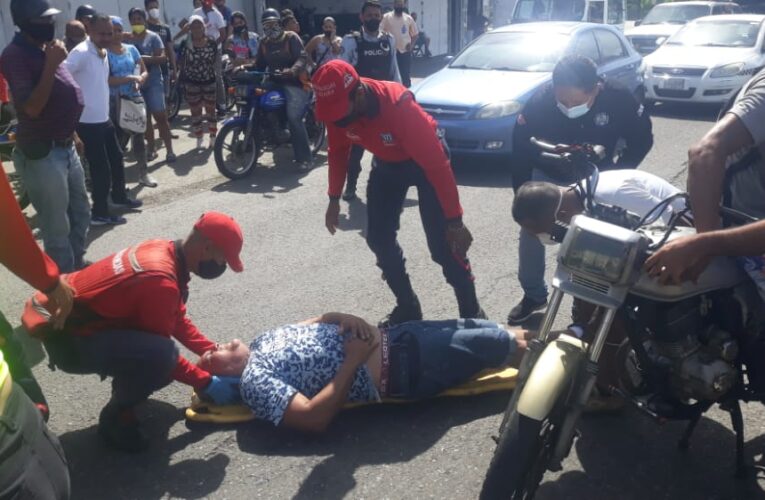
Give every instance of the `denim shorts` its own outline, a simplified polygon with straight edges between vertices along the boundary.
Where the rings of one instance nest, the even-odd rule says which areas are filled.
[[[142,89],[142,94],[146,104],[147,110],[150,113],[162,112],[166,110],[165,90],[161,82],[160,84],[148,86]]]
[[[484,320],[462,319],[442,321],[414,321],[395,326],[387,331],[387,344],[383,348],[388,350],[389,359],[384,397],[403,399],[419,399],[431,397],[467,381],[483,370],[504,367],[516,350],[515,336],[496,323]]]

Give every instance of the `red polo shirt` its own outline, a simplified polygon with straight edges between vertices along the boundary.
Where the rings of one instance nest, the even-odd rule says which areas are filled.
[[[422,168],[429,182],[433,185],[446,219],[459,218],[463,212],[450,162],[436,133],[436,121],[416,103],[413,95],[402,84],[361,78],[362,83],[372,92],[372,109],[370,115],[356,121],[347,128],[339,128],[327,122],[328,135],[329,187],[328,194],[333,197],[340,197],[346,179],[349,155],[353,144],[359,144],[383,161],[394,163],[412,160]]]

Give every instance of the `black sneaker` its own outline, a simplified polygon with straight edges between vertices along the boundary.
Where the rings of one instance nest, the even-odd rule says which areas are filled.
[[[91,216],[91,226],[119,225],[126,224],[127,220],[123,217],[119,216]]]
[[[542,302],[537,302],[532,300],[525,296],[520,303],[515,306],[508,315],[507,321],[509,325],[519,325],[527,320],[537,311],[544,309],[548,303],[546,299]]]
[[[356,199],[357,198],[355,186],[347,186],[341,198],[345,201],[352,201]]]
[[[102,410],[99,419],[98,430],[99,434],[109,446],[115,449],[126,452],[135,453],[143,451],[148,448],[150,443],[148,438],[141,426],[132,409],[121,409],[109,402]]]
[[[124,207],[131,209],[137,209],[143,206],[143,202],[139,200],[130,198],[131,197],[127,197],[123,199],[112,200],[113,205],[117,206]]]
[[[418,299],[416,297],[412,303],[404,304],[397,304],[391,313],[378,323],[378,327],[385,328],[411,321],[419,321],[423,319],[421,307]]]

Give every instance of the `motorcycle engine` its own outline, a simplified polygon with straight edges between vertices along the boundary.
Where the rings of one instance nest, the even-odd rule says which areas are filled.
[[[649,360],[666,374],[671,394],[681,400],[695,400],[718,401],[736,384],[738,374],[735,364],[739,351],[738,343],[731,333],[713,321],[714,309],[719,309],[708,296],[700,296],[676,303],[645,304],[650,311],[641,311],[642,319],[652,317],[643,346]],[[734,302],[727,301],[725,307],[737,307]]]

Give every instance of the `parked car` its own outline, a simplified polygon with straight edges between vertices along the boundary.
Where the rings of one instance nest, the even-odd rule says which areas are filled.
[[[643,19],[635,23],[635,27],[625,33],[628,39],[639,53],[645,56],[653,52],[688,22],[701,17],[712,15],[734,14],[743,12],[738,4],[730,2],[696,1],[674,2],[655,5]]]
[[[439,127],[453,153],[476,155],[508,155],[512,149],[512,136],[518,113],[535,92],[550,81],[553,68],[562,55],[577,53],[594,59],[602,76],[623,83],[641,98],[644,91],[640,57],[630,45],[619,30],[609,25],[587,23],[549,22],[519,24],[502,27],[481,36],[460,52],[446,67],[417,84],[413,89],[418,102],[438,121]]]
[[[670,101],[704,103],[726,103],[757,72],[765,65],[765,47],[763,43],[765,20],[763,15],[740,14],[723,16],[709,16],[697,19],[681,29],[656,51],[644,59],[647,101]]]
[[[518,0],[515,6],[510,24],[549,21],[579,21],[618,25],[623,25],[624,19],[623,0]]]

